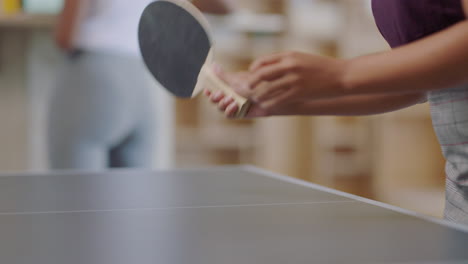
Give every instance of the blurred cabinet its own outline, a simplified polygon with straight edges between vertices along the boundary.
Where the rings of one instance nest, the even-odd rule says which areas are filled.
[[[257,13],[280,14],[285,14],[288,3],[287,4],[288,0],[259,0],[255,1],[247,0],[238,0],[236,4],[237,4],[238,7],[250,10],[253,12]]]
[[[56,20],[56,16],[43,14],[45,15],[28,14],[24,13],[20,13],[12,15],[0,15],[0,30],[2,30],[4,37],[6,33],[12,32],[12,30],[22,30],[22,33],[29,33],[33,30],[48,30],[55,25]]]
[[[440,217],[444,209],[445,162],[432,127],[432,122],[429,115],[429,104],[423,104],[398,112],[387,114],[375,119],[374,123],[375,135],[374,168],[373,187],[377,199],[388,203]]]
[[[27,99],[24,95],[26,92],[26,83],[24,74],[24,70],[26,58],[24,51],[26,48],[26,36],[20,32],[10,32],[0,29],[0,125],[0,166],[1,170],[19,170],[24,169],[27,165],[27,121],[28,115],[26,107]]]

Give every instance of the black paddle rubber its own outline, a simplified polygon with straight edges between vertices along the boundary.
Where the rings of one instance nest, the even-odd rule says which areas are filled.
[[[159,83],[176,96],[186,98],[191,97],[194,89],[197,83],[197,79],[209,53],[211,45],[210,39],[204,27],[193,14],[174,2],[161,0],[152,3],[146,7],[142,15],[139,26],[139,42],[142,55],[145,63],[150,71]]]

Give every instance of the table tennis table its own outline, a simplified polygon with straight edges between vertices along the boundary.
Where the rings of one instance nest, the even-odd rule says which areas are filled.
[[[135,170],[112,170],[104,172],[84,172],[64,171],[60,172],[0,175],[0,263],[5,264],[236,264],[297,264],[301,263],[392,264],[405,264],[468,263],[468,229],[464,227],[316,185],[249,166],[228,166],[202,169],[180,169],[154,172]]]

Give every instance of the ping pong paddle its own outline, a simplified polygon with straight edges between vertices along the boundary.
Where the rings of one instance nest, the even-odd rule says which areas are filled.
[[[213,45],[207,20],[199,10],[188,1],[184,0],[160,0],[151,3],[144,10],[140,20],[138,33],[140,48],[145,64],[159,83],[175,96],[183,98],[193,98],[206,88],[213,92],[221,91],[227,96],[231,96],[238,105],[237,119],[243,117],[248,113],[250,101],[237,94],[213,72]]]

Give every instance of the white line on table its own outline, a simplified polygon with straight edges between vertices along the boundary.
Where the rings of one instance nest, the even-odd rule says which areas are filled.
[[[328,204],[349,203],[359,203],[356,201],[350,200],[348,201],[336,201],[314,202],[286,203],[255,204],[237,205],[196,206],[181,206],[177,207],[143,208],[128,208],[122,209],[86,210],[60,211],[54,211],[32,212],[6,212],[0,213],[0,216],[17,215],[26,215],[49,214],[60,214],[83,213],[111,212],[141,211],[151,211],[166,210],[189,209],[198,209],[221,208],[230,208],[253,207],[268,206],[301,205]]]

